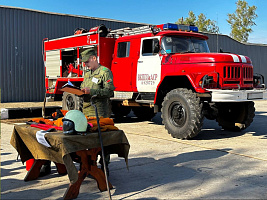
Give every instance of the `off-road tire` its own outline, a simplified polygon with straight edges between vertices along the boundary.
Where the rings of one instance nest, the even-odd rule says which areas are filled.
[[[136,116],[137,117],[142,120],[146,120],[150,121],[155,115],[154,110],[154,108],[146,107],[133,107],[132,109],[134,113]]]
[[[64,92],[62,98],[62,110],[78,110],[82,111],[83,109],[83,98],[78,96],[77,95],[66,92]]]
[[[245,129],[250,126],[250,125],[253,121],[253,119],[255,115],[255,111],[254,102],[250,101],[251,102],[237,102],[217,103],[218,109],[218,116],[216,120],[221,127],[226,130],[231,131],[240,131]]]
[[[202,103],[200,103],[200,99],[190,90],[182,88],[172,90],[166,95],[162,104],[162,114],[161,116],[166,129],[167,129],[168,133],[172,135],[172,137],[180,139],[190,139],[196,136],[201,130],[203,123],[204,117],[202,111]]]

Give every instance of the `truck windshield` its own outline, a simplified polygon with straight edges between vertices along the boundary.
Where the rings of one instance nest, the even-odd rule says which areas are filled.
[[[190,37],[170,36],[164,36],[161,41],[161,52],[162,54],[177,53],[210,53],[206,40],[200,39],[201,38]]]

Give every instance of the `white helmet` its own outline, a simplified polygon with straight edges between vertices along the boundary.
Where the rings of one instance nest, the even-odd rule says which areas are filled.
[[[87,120],[85,116],[81,111],[77,110],[72,110],[68,111],[63,119],[62,118],[63,124],[63,133],[66,134],[71,134],[69,135],[77,134],[82,133],[80,134],[86,133],[88,126]]]

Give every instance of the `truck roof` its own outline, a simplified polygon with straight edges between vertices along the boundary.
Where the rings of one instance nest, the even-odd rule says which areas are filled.
[[[195,37],[200,38],[205,40],[209,39],[207,38],[209,37],[202,34],[194,32],[178,31],[172,31],[169,30],[165,31],[160,31],[160,32],[156,34],[150,33],[143,33],[134,35],[124,36],[116,39],[121,40],[126,40],[140,38],[148,37],[159,36],[165,36],[172,35],[182,36]]]
[[[194,32],[178,31],[162,31],[157,34],[158,35],[174,35],[183,36],[196,37],[201,38],[205,40],[209,39],[207,38],[209,37],[202,34]]]

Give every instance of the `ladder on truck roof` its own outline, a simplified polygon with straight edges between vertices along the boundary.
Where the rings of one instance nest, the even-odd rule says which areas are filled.
[[[139,34],[150,33],[152,32],[151,28],[152,26],[150,25],[145,26],[132,28],[128,27],[114,30],[111,30],[108,35],[108,36],[112,36],[117,38],[121,36],[126,36]]]

